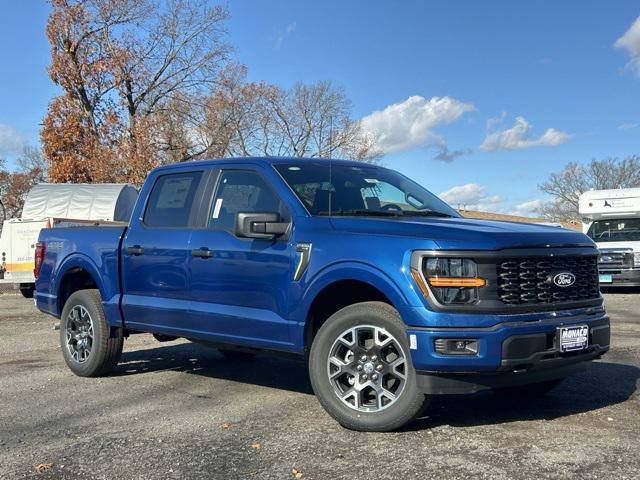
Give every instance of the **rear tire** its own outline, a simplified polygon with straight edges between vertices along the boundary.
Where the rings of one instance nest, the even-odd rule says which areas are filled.
[[[113,333],[105,317],[99,291],[94,289],[76,291],[69,297],[64,306],[60,321],[60,339],[61,347],[66,364],[76,375],[84,377],[95,377],[104,375],[111,371],[118,362],[122,352],[124,339],[122,329],[115,329]]]
[[[563,378],[543,382],[519,386],[494,389],[495,393],[501,396],[508,397],[513,397],[521,399],[534,399],[542,397],[549,393],[552,390],[558,387],[564,380]]]
[[[389,305],[381,302],[365,302],[348,306],[333,314],[320,328],[312,344],[309,360],[309,373],[314,392],[324,409],[345,428],[361,431],[391,431],[400,428],[415,418],[425,403],[425,397],[418,389],[406,334],[406,328],[397,311]]]

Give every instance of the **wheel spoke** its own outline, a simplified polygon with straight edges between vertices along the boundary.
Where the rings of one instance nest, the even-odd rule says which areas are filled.
[[[329,358],[330,368],[329,376],[331,380],[335,379],[345,373],[345,367],[347,367],[347,364],[343,363],[341,360],[334,356]],[[335,367],[334,368],[332,373],[331,366]]]
[[[356,340],[356,338],[355,329],[350,329],[343,333],[338,339],[338,341],[345,345],[345,346],[350,348],[355,344]]]
[[[383,347],[395,340],[392,336],[383,329],[376,328],[374,332],[374,341],[378,347]]]
[[[390,369],[390,372],[394,375],[400,377],[401,379],[405,379],[406,377],[405,373],[400,372],[398,371],[398,367],[403,366],[405,366],[405,360],[402,356],[394,361],[389,365]]]
[[[353,406],[356,408],[360,408],[361,407],[361,403],[360,392],[354,388],[347,390],[343,395],[342,393],[341,398],[344,402],[350,404],[349,400],[352,399],[354,400]]]

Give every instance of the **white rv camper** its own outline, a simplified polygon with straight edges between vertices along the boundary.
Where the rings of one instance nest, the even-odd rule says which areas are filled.
[[[137,197],[137,190],[133,186],[124,184],[42,184],[35,185],[29,192],[20,218],[9,219],[4,221],[0,238],[0,283],[19,283],[22,294],[27,297],[32,297],[34,289],[34,249],[41,229],[56,226],[67,226],[104,221],[128,222]]]
[[[640,286],[640,188],[631,188],[612,190],[593,190],[583,193],[579,200],[579,211],[582,218],[584,232],[596,242],[601,254],[599,262],[600,283],[604,286]]]

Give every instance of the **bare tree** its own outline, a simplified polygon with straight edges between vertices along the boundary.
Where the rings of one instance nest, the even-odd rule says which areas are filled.
[[[33,185],[46,179],[46,174],[39,165],[42,163],[41,155],[38,159],[38,150],[30,147],[26,147],[25,152],[17,161],[19,169],[12,171],[8,170],[5,159],[0,159],[0,208],[2,215],[1,221],[11,218],[20,217],[26,196]]]
[[[62,88],[63,94],[50,102],[41,133],[44,156],[50,166],[49,177],[54,182],[100,182],[123,181],[141,184],[149,169],[159,164],[209,157],[248,155],[314,157],[339,156],[373,162],[380,154],[352,115],[352,106],[344,91],[327,81],[285,89],[262,82],[246,82],[246,67],[228,63],[230,48],[226,41],[225,24],[228,14],[224,7],[213,5],[210,0],[50,0],[53,8],[47,27],[52,59],[49,71],[52,80]]]
[[[375,161],[381,154],[374,148],[374,142],[364,134],[359,121],[352,119],[352,104],[342,89],[334,87],[331,82],[323,81],[308,85],[299,83],[287,90],[260,82],[244,82],[245,71],[240,67],[226,72],[221,78],[218,88],[208,104],[208,114],[203,124],[205,143],[216,153],[232,156],[249,156],[253,155],[307,157],[331,157],[338,156],[366,161]]]
[[[610,189],[640,187],[640,156],[631,156],[623,159],[611,158],[600,160],[593,159],[590,163],[583,165],[573,162],[569,163],[561,172],[551,174],[547,181],[539,185],[539,189],[553,197],[553,200],[542,208],[541,212],[544,216],[553,220],[579,220],[578,203],[580,194],[590,189]]]
[[[25,145],[21,154],[16,160],[19,172],[26,173],[30,172],[34,182],[43,182],[47,180],[48,174],[48,165],[44,157],[41,149],[37,147],[33,147],[29,145]]]

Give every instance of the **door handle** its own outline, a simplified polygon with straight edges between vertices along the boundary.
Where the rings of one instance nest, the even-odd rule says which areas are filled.
[[[134,245],[136,246],[128,247],[126,249],[126,253],[130,255],[136,256],[143,255],[144,253],[144,248],[138,245]]]
[[[191,251],[191,255],[194,257],[205,258],[209,258],[213,257],[213,251],[205,247],[199,249],[195,249]]]

